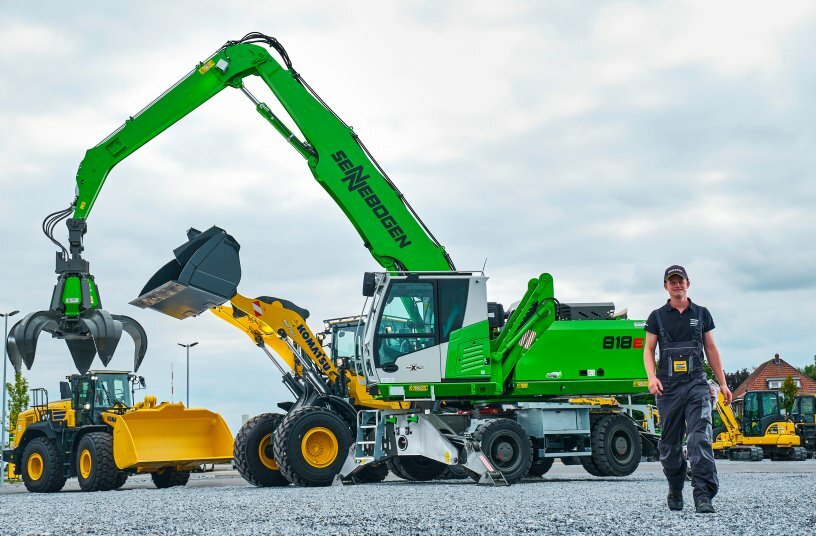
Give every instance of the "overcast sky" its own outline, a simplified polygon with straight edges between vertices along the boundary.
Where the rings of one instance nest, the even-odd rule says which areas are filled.
[[[814,146],[816,65],[813,61],[816,4],[809,2],[347,2],[27,2],[0,6],[0,185],[0,230],[5,261],[0,265],[0,312],[47,309],[54,281],[54,247],[39,231],[44,215],[67,206],[73,199],[76,169],[85,152],[227,41],[256,30],[279,38],[303,78],[353,127],[462,269],[481,269],[486,260],[490,299],[508,305],[522,296],[528,279],[546,271],[554,275],[558,299],[568,302],[611,301],[641,319],[665,300],[661,274],[668,264],[683,263],[691,278],[690,298],[710,308],[726,370],[756,366],[777,352],[795,367],[811,363],[816,352],[816,288]],[[152,393],[169,400],[171,363],[175,369],[175,400],[184,399],[184,350],[175,343],[198,341],[191,358],[191,403],[222,412],[235,433],[242,415],[273,411],[275,402],[288,397],[272,364],[243,334],[211,315],[180,321],[127,304],[183,241],[187,227],[222,226],[242,243],[243,294],[282,296],[311,311],[311,328],[319,331],[322,319],[360,312],[362,272],[379,269],[342,213],[312,178],[303,160],[258,114],[239,91],[223,92],[113,169],[90,219],[85,249],[107,310],[136,317],[148,331],[150,348],[141,370]],[[43,335],[29,380],[58,396],[57,381],[73,369],[65,343]],[[125,335],[110,368],[132,369],[131,344]],[[256,80],[248,87],[271,106],[275,99]]]

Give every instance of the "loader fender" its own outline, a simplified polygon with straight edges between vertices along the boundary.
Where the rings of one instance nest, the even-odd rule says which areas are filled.
[[[346,423],[353,434],[356,434],[357,413],[356,409],[347,401],[335,395],[323,395],[316,400],[320,403],[314,404],[319,406],[321,402],[340,415]]]
[[[21,460],[24,449],[29,442],[35,438],[41,437],[56,441],[59,445],[56,432],[45,422],[33,423],[27,427],[14,448],[11,461],[17,466],[21,466]]]

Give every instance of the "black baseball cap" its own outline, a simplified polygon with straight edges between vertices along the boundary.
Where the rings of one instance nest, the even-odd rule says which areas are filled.
[[[665,271],[664,276],[664,282],[668,280],[672,275],[679,275],[687,280],[689,279],[687,274],[685,268],[679,265],[673,265],[668,267]]]

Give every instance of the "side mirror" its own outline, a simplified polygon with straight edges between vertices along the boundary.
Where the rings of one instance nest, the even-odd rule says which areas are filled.
[[[146,382],[144,377],[143,376],[139,376],[139,383],[142,388],[146,388]]]
[[[375,293],[376,287],[375,274],[372,272],[364,272],[363,282],[362,295],[368,297],[373,297]]]
[[[66,381],[62,381],[59,383],[60,389],[60,399],[65,400],[72,398],[72,393],[70,383]]]

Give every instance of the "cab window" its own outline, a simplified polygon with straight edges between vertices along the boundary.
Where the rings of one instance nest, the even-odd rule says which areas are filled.
[[[433,283],[427,282],[393,281],[388,291],[377,328],[374,361],[378,368],[394,362],[400,356],[434,346],[437,342],[436,323],[436,312]]]

